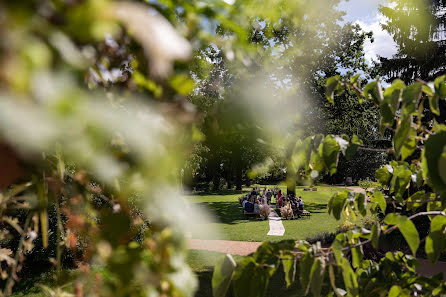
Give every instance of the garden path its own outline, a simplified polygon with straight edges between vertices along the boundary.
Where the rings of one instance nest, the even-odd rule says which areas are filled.
[[[270,229],[267,235],[276,236],[283,236],[285,232],[285,229],[282,222],[281,218],[277,215],[276,211],[272,210],[268,218],[269,219],[269,223]]]

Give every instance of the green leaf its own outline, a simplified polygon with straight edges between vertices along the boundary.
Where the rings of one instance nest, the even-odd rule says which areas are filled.
[[[395,198],[396,198],[398,202],[402,202],[403,196],[410,182],[412,173],[408,168],[407,170],[406,166],[401,165],[399,166],[394,167],[394,173],[391,182],[391,192],[395,192]]]
[[[389,87],[385,90],[384,95],[384,101],[389,104],[389,108],[390,107],[393,114],[398,110],[399,104],[401,100],[402,93],[403,91],[406,87],[403,81],[399,80],[400,79],[395,79],[392,83],[391,87]]]
[[[357,74],[351,77],[350,78],[350,82],[351,84],[355,84],[358,80],[360,76],[360,74]]]
[[[441,252],[443,252],[446,248],[446,236],[445,232],[446,224],[446,217],[440,215],[436,215],[431,222],[430,231],[426,239],[425,246],[425,250],[429,260],[433,265],[437,261],[439,257]]]
[[[359,211],[362,216],[366,216],[367,212],[367,202],[364,194],[362,193],[356,193],[356,198],[357,206]]]
[[[429,197],[429,194],[426,194],[425,191],[418,191],[408,198],[407,209],[410,210],[414,210],[423,205],[425,205],[422,203],[417,203],[414,201],[422,201]]]
[[[410,156],[412,155],[416,148],[417,142],[415,138],[413,137],[417,136],[416,130],[414,128],[410,127],[407,137],[403,144],[401,151],[402,156],[402,160],[404,160]]]
[[[273,264],[277,265],[278,259],[278,255],[280,251],[292,251],[295,246],[295,240],[285,240],[278,242],[264,242],[257,250],[253,255],[254,259],[257,263],[266,264]]]
[[[371,198],[371,201],[378,204],[383,214],[384,213],[385,215],[386,207],[386,201],[382,192],[377,191],[375,192],[374,192]]]
[[[348,146],[345,151],[345,153],[344,153],[347,160],[351,160],[353,158],[357,151],[359,146],[363,143],[362,142],[358,137],[357,135],[353,135]]]
[[[234,292],[236,297],[259,297],[266,296],[266,294],[270,278],[274,273],[276,269],[274,266],[268,265],[260,265],[255,262],[254,258],[250,257],[246,257],[239,263],[239,268],[235,272],[233,279],[233,284]]]
[[[402,290],[400,286],[395,285],[393,286],[392,286],[389,292],[388,297],[398,297],[400,294]]]
[[[324,136],[322,135],[315,135],[312,139],[312,148],[310,160],[310,168],[317,171],[322,172],[324,169],[323,150],[323,146]]]
[[[433,96],[429,96],[429,102],[430,108],[432,112],[433,113],[439,116],[440,115],[439,102],[439,97],[435,95]]]
[[[352,264],[354,268],[357,268],[360,264],[363,257],[363,252],[361,247],[355,247],[351,249],[352,255]]]
[[[423,174],[425,174],[435,190],[441,192],[446,190],[446,131],[442,130],[433,135],[429,137],[425,144],[425,148],[422,155],[423,170]]]
[[[363,92],[363,96],[366,98],[372,98],[372,99],[378,106],[383,100],[383,94],[381,86],[381,84],[379,81],[375,81],[370,83],[365,86]]]
[[[446,96],[446,86],[445,81],[446,75],[442,75],[444,76],[437,77],[434,81],[435,91],[436,95],[440,97],[441,98],[445,98]]]
[[[183,74],[179,74],[174,76],[169,79],[169,82],[173,89],[177,91],[178,93],[183,95],[187,95],[194,89],[195,85],[195,83],[193,79],[188,76]]]
[[[338,157],[340,149],[340,147],[338,143],[335,138],[329,135],[327,135],[324,140],[322,148],[322,155],[324,163],[330,174],[331,176],[335,173],[337,169]]]
[[[391,108],[389,104],[387,102],[383,102],[380,107],[381,123],[385,126],[392,126],[394,122],[394,113]]]
[[[424,84],[422,86],[422,92],[428,96],[434,96],[434,92],[432,90],[428,85]]]
[[[321,258],[316,258],[311,268],[310,279],[310,283],[311,291],[314,297],[316,297],[320,296],[322,285],[324,279],[325,267],[325,261]]]
[[[339,83],[340,83],[340,79],[339,76],[334,76],[327,79],[326,86],[326,97],[329,102],[333,104],[334,102],[334,93],[337,88]]]
[[[402,97],[403,107],[403,112],[409,115],[415,112],[416,110],[416,105],[420,97],[422,88],[422,84],[418,82],[417,82],[413,84],[404,89]]]
[[[335,240],[332,245],[332,249],[336,260],[338,265],[340,265],[341,261],[342,258],[343,260],[343,254],[342,249],[345,245],[346,239],[345,233],[341,233],[336,236]]]
[[[333,213],[333,216],[338,220],[339,220],[348,196],[348,192],[344,191],[343,192],[339,192],[333,195],[329,202],[328,206],[328,210],[329,214]]]
[[[386,186],[388,183],[391,177],[391,174],[385,166],[375,171],[375,176],[378,181],[379,182],[384,186]]]
[[[372,225],[371,233],[370,237],[372,245],[375,249],[378,249],[379,241],[380,232],[380,228],[379,223]]]
[[[441,201],[431,201],[427,203],[427,211],[446,211],[446,205],[444,208]],[[432,220],[435,216],[436,215],[428,215],[429,219]],[[435,199],[435,194],[429,198],[434,199]]]
[[[288,254],[283,254],[283,256],[287,259],[283,259],[282,262],[284,272],[285,276],[286,286],[288,287],[294,282],[296,270],[296,265],[297,261],[294,255],[290,253]]]
[[[402,216],[392,213],[385,216],[384,222],[387,224],[397,225],[399,229],[409,246],[414,256],[415,256],[420,242],[418,231],[412,221],[407,218],[406,216]]]
[[[401,118],[398,121],[398,122],[395,134],[393,140],[395,155],[398,157],[403,146],[409,134],[411,127],[412,120],[412,116],[411,116],[407,114],[403,114]]]
[[[359,295],[358,282],[355,274],[353,270],[350,265],[349,261],[345,258],[342,258],[340,265],[342,269],[342,273],[347,292],[348,292],[349,296],[357,296]]]
[[[233,277],[236,264],[234,260],[230,254],[226,254],[224,258],[216,263],[213,274],[212,281],[212,285],[213,297],[225,297],[228,290]]]
[[[305,252],[300,262],[300,282],[303,288],[307,293],[309,288],[310,282],[310,276],[312,267],[314,260],[313,256],[309,252]]]

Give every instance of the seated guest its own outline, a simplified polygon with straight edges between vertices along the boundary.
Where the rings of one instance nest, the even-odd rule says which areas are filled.
[[[245,203],[245,208],[243,209],[247,212],[250,212],[248,213],[254,212],[254,205],[251,201],[253,200],[251,200]]]
[[[279,208],[282,208],[284,205],[284,201],[282,195],[279,199],[278,197],[278,202]]]
[[[245,196],[242,203],[242,208],[245,209],[245,206],[248,201],[248,198]]]
[[[254,205],[254,209],[253,212],[258,214],[259,212],[260,214],[260,204],[258,200]]]
[[[298,209],[301,211],[305,210],[304,209],[304,204],[302,199],[300,195],[298,199],[297,198]]]

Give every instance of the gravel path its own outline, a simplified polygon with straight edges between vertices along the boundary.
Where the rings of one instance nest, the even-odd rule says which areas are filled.
[[[284,227],[281,219],[277,214],[275,210],[272,210],[268,218],[269,219],[269,223],[270,229],[267,235],[276,236],[283,236],[285,232],[285,228]]]
[[[203,250],[227,253],[234,255],[238,255],[245,256],[250,254],[256,251],[258,247],[263,243],[261,242],[247,242],[239,241],[217,240],[211,240],[189,239],[189,249]]]

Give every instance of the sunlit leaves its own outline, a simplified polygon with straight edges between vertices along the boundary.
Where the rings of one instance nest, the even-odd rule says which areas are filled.
[[[293,283],[295,278],[296,268],[297,259],[293,254],[289,253],[285,253],[281,256],[285,258],[283,259],[282,260],[282,264],[285,277],[285,279],[287,287],[288,287]]]
[[[402,97],[403,107],[403,113],[407,115],[410,115],[416,111],[416,107],[419,99],[421,95],[422,85],[421,83],[417,82],[413,84],[404,89]]]
[[[379,242],[380,230],[381,232],[379,224],[374,224],[372,227],[371,231],[370,238],[372,245],[375,249],[378,249]]]
[[[346,287],[347,293],[348,291],[349,296],[358,296],[359,292],[358,283],[357,278],[349,262],[346,258],[342,258],[339,264],[341,266],[344,283]]]
[[[391,182],[391,191],[395,193],[395,197],[398,201],[402,201],[404,193],[409,185],[411,178],[412,173],[406,166],[402,165],[399,165],[394,167],[394,171],[393,176]]]
[[[403,290],[400,286],[395,285],[393,286],[392,286],[388,294],[388,297],[409,297],[410,295],[410,291],[406,289]]]
[[[399,103],[400,103],[403,91],[406,87],[403,81],[397,79],[393,81],[391,86],[387,88],[384,92],[384,102],[389,105],[390,111],[394,114],[395,114],[399,107]],[[392,124],[393,122],[393,116],[392,118]]]
[[[179,75],[172,76],[169,80],[170,84],[174,90],[175,89],[179,94],[185,95],[188,95],[193,89],[195,85],[195,82],[188,76],[179,74]]]
[[[429,234],[426,239],[425,246],[425,250],[428,258],[431,263],[435,263],[438,259],[441,252],[443,252],[446,248],[446,216],[439,215],[434,217],[434,218],[431,222],[430,230]]]
[[[412,221],[405,216],[402,216],[392,213],[386,216],[384,220],[385,223],[391,225],[396,225],[402,234],[409,246],[411,250],[413,255],[415,255],[419,245],[420,241],[418,232],[415,226]]]
[[[272,264],[277,264],[278,260],[277,256],[280,251],[288,251],[293,250],[295,244],[295,240],[286,240],[278,242],[265,242],[259,247],[254,255],[253,254],[254,259],[257,263]]]
[[[428,140],[426,141],[425,148],[422,155],[423,168],[423,172],[428,178],[434,189],[440,192],[446,190],[446,135],[446,131],[440,131],[434,135],[430,136]]]
[[[349,145],[345,151],[345,156],[347,160],[351,160],[353,158],[357,151],[360,145],[362,145],[362,141],[359,139],[357,135],[353,135],[351,138]]]
[[[270,277],[271,277],[275,270],[275,267],[273,266],[263,264],[259,264],[251,257],[247,257],[237,264],[241,267],[235,271],[233,283],[234,291],[236,297],[252,297],[265,296],[268,286]]]
[[[313,263],[310,273],[310,285],[312,294],[316,297],[320,296],[322,285],[324,279],[325,267],[325,262],[323,258],[316,258]]]
[[[340,82],[340,80],[339,76],[334,76],[327,79],[326,88],[326,97],[329,102],[333,104],[334,102],[334,97],[335,91],[338,87]]]
[[[397,127],[393,141],[395,152],[396,155],[399,156],[401,150],[407,138],[410,134],[409,133],[411,126],[412,121],[412,117],[411,116],[407,114],[403,114],[401,118],[399,119]]]
[[[160,14],[150,10],[148,6],[139,3],[129,2],[115,2],[110,9],[110,13],[114,18],[123,23],[136,40],[138,40],[144,49],[145,54],[150,63],[149,71],[153,76],[165,78],[172,70],[172,65],[175,60],[186,60],[191,58],[192,54],[192,48],[188,41],[178,34],[171,24]]]
[[[446,97],[446,86],[445,81],[446,77],[444,74],[443,76],[437,77],[434,81],[435,91],[436,95],[443,99]]]
[[[322,154],[325,165],[329,172],[331,176],[332,175],[336,172],[337,168],[338,157],[340,149],[340,147],[335,138],[329,135],[327,135],[324,140],[322,150]]]
[[[411,156],[414,152],[416,150],[417,144],[417,140],[414,138],[418,135],[417,134],[415,129],[411,127],[408,132],[408,133],[407,137],[403,143],[401,150],[401,159],[404,160]]]
[[[386,166],[384,166],[377,170],[376,169],[375,175],[378,181],[379,182],[383,185],[387,185],[392,175],[391,174]]]
[[[429,197],[429,195],[424,192],[426,191],[418,191],[409,197],[407,201],[407,209],[412,210],[414,210],[423,205],[424,205],[423,201],[427,200]]]
[[[303,289],[307,292],[308,292],[311,278],[310,278],[312,266],[314,262],[314,257],[308,252],[304,253],[304,254],[300,260],[300,282],[302,286]]]
[[[222,297],[226,296],[226,293],[229,288],[235,270],[236,264],[234,260],[231,255],[227,254],[224,258],[215,265],[213,273],[212,282],[212,289],[214,297]]]
[[[372,203],[376,203],[380,208],[383,214],[386,210],[386,201],[382,192],[378,191],[376,191],[372,194],[371,199]]]
[[[343,192],[339,192],[332,196],[328,204],[328,211],[330,215],[332,213],[334,217],[338,220],[340,219],[345,204],[347,199],[348,192],[344,191]]]
[[[439,103],[439,99],[437,95],[432,95],[434,96],[429,96],[429,103],[431,111],[436,115],[440,115]]]
[[[365,86],[363,92],[363,96],[366,98],[371,98],[374,102],[375,104],[379,105],[384,99],[383,91],[381,85],[382,84],[378,81],[375,81],[371,82]]]

